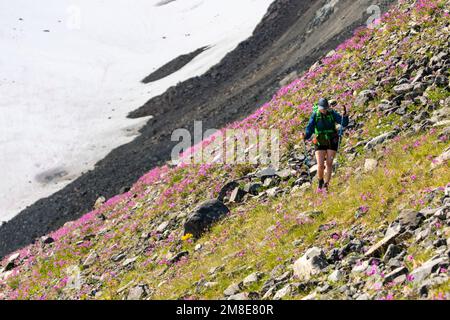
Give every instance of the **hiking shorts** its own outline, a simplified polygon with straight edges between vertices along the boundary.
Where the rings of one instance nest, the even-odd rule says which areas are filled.
[[[332,143],[329,145],[316,145],[315,147],[315,151],[325,151],[329,150],[336,151],[337,153],[338,149],[338,143]]]
[[[338,150],[339,138],[337,135],[332,137],[332,139],[327,141],[327,143],[323,143],[319,144],[317,143],[317,139],[314,139],[315,145],[315,151],[323,151],[332,150],[337,152]]]

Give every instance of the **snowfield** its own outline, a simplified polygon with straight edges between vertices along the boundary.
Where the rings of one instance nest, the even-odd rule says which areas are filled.
[[[127,119],[125,115],[141,106],[151,97],[160,94],[176,83],[205,72],[250,35],[265,13],[272,0],[180,0],[172,1],[150,0],[16,0],[12,1],[0,0],[0,221],[8,220],[32,203],[57,191],[84,172],[90,169],[113,149],[132,140],[147,119]],[[159,81],[145,85],[139,81],[161,66],[182,54],[188,53],[204,46],[212,46],[179,71]]]

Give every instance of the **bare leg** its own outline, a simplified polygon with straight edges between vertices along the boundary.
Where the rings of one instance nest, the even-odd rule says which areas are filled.
[[[324,177],[325,163],[324,165],[326,154],[328,153],[325,151],[316,151],[316,156],[318,167],[318,179],[323,181]]]
[[[327,150],[326,162],[326,166],[325,183],[327,184],[330,182],[332,174],[333,168],[333,163],[337,152],[332,150]]]

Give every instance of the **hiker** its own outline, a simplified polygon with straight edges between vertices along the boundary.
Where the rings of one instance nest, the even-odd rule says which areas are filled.
[[[337,112],[330,108],[330,105],[327,99],[321,98],[318,104],[314,105],[313,111],[306,129],[306,133],[301,133],[303,140],[309,140],[314,134],[315,136],[313,140],[315,147],[315,153],[318,165],[318,170],[319,190],[328,189],[332,174],[334,159],[337,153],[339,146],[339,134],[336,128],[336,124],[341,124],[344,128],[348,126],[349,122],[346,108],[344,105],[344,112],[342,116]]]

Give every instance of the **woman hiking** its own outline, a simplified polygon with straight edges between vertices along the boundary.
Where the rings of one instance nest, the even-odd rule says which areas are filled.
[[[344,105],[344,112],[342,116],[337,112],[329,107],[330,105],[327,99],[322,98],[317,105],[314,105],[313,111],[306,129],[306,133],[301,133],[303,140],[309,140],[314,134],[315,136],[313,140],[315,147],[315,153],[318,165],[318,170],[319,190],[328,189],[332,174],[333,167],[333,163],[339,147],[339,135],[335,124],[341,124],[343,128],[347,127],[349,123],[346,107]]]

